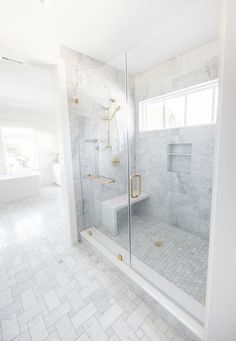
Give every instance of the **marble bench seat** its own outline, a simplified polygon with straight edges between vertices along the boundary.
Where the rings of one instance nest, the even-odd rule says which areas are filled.
[[[101,203],[101,208],[102,220],[103,228],[115,235],[117,234],[117,215],[119,210],[123,208],[128,207],[128,194],[124,194],[119,196],[106,200]],[[131,201],[131,205],[149,198],[149,194],[145,193],[141,193],[141,195],[137,198],[131,198],[130,203]]]

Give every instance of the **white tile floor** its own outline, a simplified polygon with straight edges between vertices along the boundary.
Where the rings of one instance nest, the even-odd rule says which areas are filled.
[[[181,340],[167,324],[161,319],[119,279],[117,275],[95,256],[81,243],[77,248],[69,245],[65,236],[60,190],[55,187],[48,187],[41,191],[42,195],[22,200],[0,207],[0,340],[32,341],[45,340],[49,341],[60,340],[70,341],[77,340],[81,341],[92,340],[96,341],[111,340],[140,340],[145,341],[152,340],[156,341]]]

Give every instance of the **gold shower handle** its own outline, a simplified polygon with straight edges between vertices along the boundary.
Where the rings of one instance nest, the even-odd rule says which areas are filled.
[[[140,174],[136,173],[131,176],[130,177],[130,194],[132,198],[138,198],[140,196],[141,192],[141,178]],[[137,192],[134,192],[133,181],[134,178],[137,178],[137,183],[138,185]]]

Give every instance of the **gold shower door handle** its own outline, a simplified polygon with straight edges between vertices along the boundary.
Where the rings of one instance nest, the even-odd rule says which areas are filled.
[[[141,176],[137,173],[130,176],[130,194],[132,198],[138,198],[140,196],[141,192]],[[138,191],[134,192],[133,179],[136,178],[137,178],[137,182],[138,186],[137,185],[137,190]]]

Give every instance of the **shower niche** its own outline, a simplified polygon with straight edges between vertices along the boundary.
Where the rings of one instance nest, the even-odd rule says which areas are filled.
[[[168,172],[181,173],[190,174],[191,172],[192,150],[192,143],[172,143],[167,145],[167,168]]]

